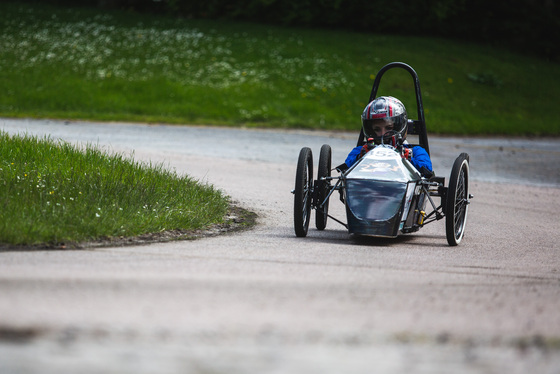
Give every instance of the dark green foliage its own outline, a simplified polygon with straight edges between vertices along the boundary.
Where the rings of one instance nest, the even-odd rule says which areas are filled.
[[[202,1],[180,0],[82,0],[79,5],[155,13],[165,13],[190,18],[231,19],[273,24],[312,27],[342,28],[356,31],[391,34],[442,36],[506,46],[555,60],[559,59],[559,49],[556,42],[560,39],[560,7],[552,0],[499,0],[495,1],[479,0],[404,0],[388,2],[384,0],[209,0]],[[42,3],[76,6],[76,2],[71,0],[43,0]]]

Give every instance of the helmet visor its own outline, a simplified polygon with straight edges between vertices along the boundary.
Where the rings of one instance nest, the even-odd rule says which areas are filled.
[[[386,118],[380,119],[372,119],[364,120],[363,123],[364,134],[365,134],[367,138],[380,138],[384,135],[390,133],[395,130],[395,125],[393,121]]]

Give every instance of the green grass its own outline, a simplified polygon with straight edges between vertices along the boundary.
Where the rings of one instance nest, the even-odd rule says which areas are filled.
[[[186,231],[206,228],[215,223],[222,222],[228,210],[228,198],[219,191],[208,185],[203,185],[186,176],[179,176],[160,165],[142,164],[118,154],[108,154],[93,146],[87,146],[81,149],[64,142],[27,136],[11,136],[0,131],[0,243],[22,245],[48,244],[53,245],[77,243],[102,238],[130,237],[142,234],[174,230]]]
[[[360,125],[359,117],[368,98],[375,73],[388,62],[403,61],[414,67],[420,78],[429,133],[460,134],[560,135],[560,123],[556,118],[557,100],[560,95],[560,70],[556,64],[494,48],[440,39],[273,27],[252,24],[180,19],[120,12],[101,12],[94,9],[48,7],[13,3],[0,3],[0,86],[0,116],[211,124],[243,126],[357,130]],[[390,94],[402,99],[414,118],[416,116],[412,82],[408,73],[390,71],[383,79],[379,94]]]

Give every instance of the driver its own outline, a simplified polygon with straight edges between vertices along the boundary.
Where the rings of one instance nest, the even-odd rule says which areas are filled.
[[[397,142],[404,145],[405,155],[410,155],[410,160],[414,167],[418,170],[426,177],[434,176],[431,160],[425,149],[419,146],[415,146],[411,150],[406,140],[408,122],[407,113],[404,104],[399,100],[390,96],[382,96],[375,99],[367,105],[361,116],[363,132],[368,141],[362,146],[355,147],[349,154],[346,159],[345,163],[349,168],[360,158],[377,145],[382,144],[387,144],[396,146]]]

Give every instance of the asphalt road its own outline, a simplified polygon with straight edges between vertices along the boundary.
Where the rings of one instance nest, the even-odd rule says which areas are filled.
[[[98,145],[110,151],[128,153],[137,159],[158,162],[223,189],[235,202],[259,214],[258,225],[251,231],[198,240],[136,246],[69,251],[2,251],[0,260],[0,373],[501,373],[560,373],[560,219],[560,140],[429,138],[436,174],[448,176],[453,160],[462,151],[471,155],[471,192],[476,196],[471,205],[465,238],[458,247],[447,247],[443,222],[437,222],[414,234],[391,240],[358,240],[349,236],[343,227],[330,220],[324,232],[311,229],[307,238],[295,238],[292,225],[292,194],[296,161],[300,147],[311,146],[316,155],[324,142],[333,146],[333,164],[341,163],[356,141],[355,134],[124,124],[106,124],[0,119],[0,128],[11,133],[24,132]],[[331,202],[332,213],[344,218],[342,203]]]

